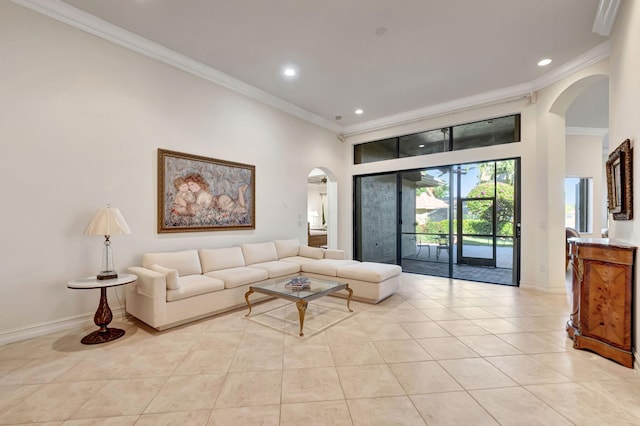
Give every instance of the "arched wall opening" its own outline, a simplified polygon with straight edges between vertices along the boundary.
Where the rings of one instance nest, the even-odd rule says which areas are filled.
[[[317,167],[310,171],[307,178],[307,202],[308,226],[309,230],[307,243],[314,242],[314,244],[328,248],[337,248],[338,244],[337,229],[338,231],[338,197],[337,180],[334,174],[330,170],[323,167]],[[322,235],[326,236],[323,241]]]
[[[546,207],[546,220],[540,223],[545,232],[543,238],[547,241],[539,241],[539,247],[549,247],[542,255],[547,258],[540,259],[542,265],[538,281],[542,286],[540,290],[554,293],[566,291],[565,272],[566,272],[565,255],[566,238],[565,234],[564,181],[567,174],[566,161],[567,134],[566,123],[566,112],[578,96],[603,79],[608,78],[606,63],[581,72],[574,76],[574,81],[565,81],[566,87],[561,87],[562,83],[546,89],[547,93],[547,102],[540,105],[541,109],[538,119],[538,143],[540,149],[538,160],[543,162],[546,173],[545,193],[541,194],[541,201]]]

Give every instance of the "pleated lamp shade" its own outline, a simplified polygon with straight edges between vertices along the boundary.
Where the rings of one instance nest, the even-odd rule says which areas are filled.
[[[84,235],[101,235],[105,236],[116,235],[128,235],[132,233],[118,208],[113,208],[108,206],[105,208],[98,209],[84,231]]]
[[[102,264],[102,270],[97,276],[98,280],[116,279],[118,275],[113,266],[113,255],[110,240],[110,235],[126,235],[131,234],[129,227],[118,209],[109,205],[105,208],[102,208],[97,210],[84,232],[85,235],[101,235],[105,237]]]

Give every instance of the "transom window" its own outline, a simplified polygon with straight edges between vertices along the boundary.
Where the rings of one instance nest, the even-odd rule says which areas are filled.
[[[452,126],[391,138],[354,145],[354,164],[358,164],[437,153],[496,145],[516,142],[520,142],[520,114],[507,116]]]

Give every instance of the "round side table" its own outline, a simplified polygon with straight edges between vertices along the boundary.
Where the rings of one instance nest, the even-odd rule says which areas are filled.
[[[108,342],[122,337],[126,332],[121,329],[107,327],[111,322],[113,318],[112,312],[107,301],[107,288],[128,284],[136,281],[138,276],[131,274],[120,274],[117,278],[104,280],[99,280],[95,277],[91,277],[78,280],[68,281],[67,287],[73,289],[93,289],[98,288],[102,291],[98,307],[94,317],[94,323],[100,328],[81,339],[81,343],[86,344],[98,344]]]

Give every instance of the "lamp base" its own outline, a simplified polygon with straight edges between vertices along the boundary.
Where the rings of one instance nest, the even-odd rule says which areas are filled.
[[[116,272],[117,271],[103,271],[98,274],[96,278],[99,280],[105,280],[112,279],[116,279],[118,276]]]

